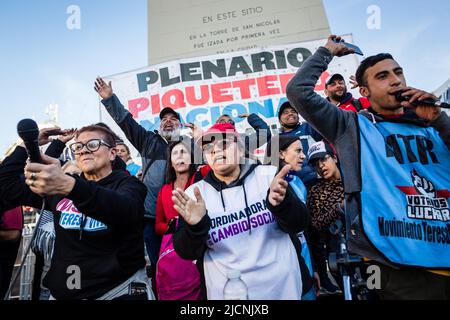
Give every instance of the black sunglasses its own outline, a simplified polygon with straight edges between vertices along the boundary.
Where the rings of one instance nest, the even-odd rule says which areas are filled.
[[[235,123],[232,119],[226,120],[222,119],[217,122],[223,124],[225,123],[228,123],[234,126],[235,124]]]

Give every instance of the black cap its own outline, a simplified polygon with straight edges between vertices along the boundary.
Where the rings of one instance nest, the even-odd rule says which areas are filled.
[[[282,113],[286,108],[290,108],[294,109],[294,111],[298,113],[296,109],[291,105],[289,101],[285,101],[280,107],[278,113],[278,118],[279,120]]]
[[[339,79],[339,80],[343,80],[345,81],[344,77],[340,74],[336,73],[332,75],[326,82],[326,86],[327,86],[333,81]]]
[[[162,109],[159,115],[160,120],[167,114],[172,114],[181,122],[179,114],[173,110],[173,109],[169,107],[166,107]]]
[[[300,141],[300,139],[298,136],[290,135],[276,135],[271,138],[267,144],[265,154],[266,162],[267,162],[278,156],[278,153],[287,149],[290,145],[296,141]],[[275,145],[278,144],[278,150],[273,150],[277,153],[274,155],[271,154],[272,145]]]

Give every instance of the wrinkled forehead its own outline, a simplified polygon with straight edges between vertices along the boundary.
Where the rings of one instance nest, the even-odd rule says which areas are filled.
[[[75,137],[75,141],[78,142],[86,142],[93,139],[100,139],[104,140],[105,138],[102,132],[100,131],[84,131]]]
[[[161,120],[161,121],[165,121],[169,120],[174,121],[179,121],[177,117],[173,114],[171,113],[167,113],[169,114],[164,115]]]

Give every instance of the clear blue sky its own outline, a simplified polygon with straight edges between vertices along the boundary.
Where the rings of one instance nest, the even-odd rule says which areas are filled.
[[[17,138],[16,125],[19,120],[30,116],[41,122],[48,117],[43,113],[49,104],[58,104],[60,108],[60,122],[63,127],[75,127],[93,122],[92,113],[98,114],[98,98],[92,87],[96,75],[110,75],[142,67],[147,64],[147,0],[42,0],[38,1],[24,0],[0,1],[0,101],[1,105],[0,140],[0,157],[9,144]],[[366,56],[380,52],[391,52],[404,68],[409,85],[431,91],[435,90],[450,77],[450,49],[448,16],[450,12],[450,1],[442,0],[412,1],[364,0],[323,0],[332,32],[338,34],[353,33],[355,43],[361,47]],[[71,4],[81,8],[81,30],[67,30],[66,21],[69,16],[66,11]],[[369,16],[366,12],[369,5],[377,5],[381,11],[381,30],[369,30],[365,24]]]

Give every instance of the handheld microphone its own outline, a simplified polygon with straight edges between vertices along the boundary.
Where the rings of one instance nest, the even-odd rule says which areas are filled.
[[[443,108],[450,109],[450,104],[439,101],[440,100],[436,101],[430,98],[421,101],[417,101],[417,100],[411,103],[412,105],[416,107],[421,106],[430,106]],[[395,95],[396,100],[399,102],[408,101],[412,97],[408,96],[402,96],[403,91],[398,91]]]
[[[19,122],[17,126],[17,130],[18,134],[23,141],[25,145],[31,162],[39,163],[43,162],[42,161],[40,154],[38,139],[39,135],[39,129],[36,122],[31,119],[24,119]]]

